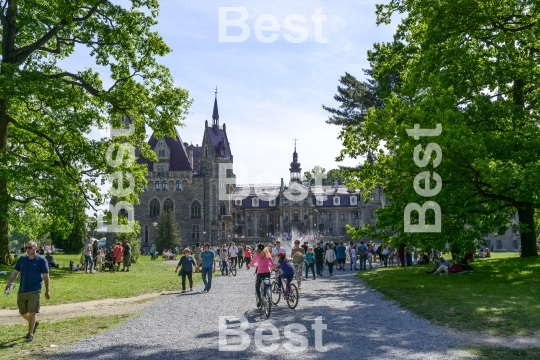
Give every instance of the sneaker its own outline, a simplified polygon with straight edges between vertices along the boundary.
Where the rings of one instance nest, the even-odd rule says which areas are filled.
[[[125,270],[126,269],[122,269],[121,272],[124,272]]]
[[[127,269],[126,272],[129,272],[129,269]]]
[[[203,292],[207,292],[207,288],[205,287],[203,291]]]
[[[185,293],[186,291],[187,290],[182,290],[182,293]]]
[[[191,287],[189,291],[193,291],[193,289]]]
[[[31,334],[27,334],[26,338],[25,339],[26,342],[30,342],[33,341],[33,335]]]
[[[35,333],[37,328],[39,324],[39,321],[36,321],[34,326],[33,333]]]

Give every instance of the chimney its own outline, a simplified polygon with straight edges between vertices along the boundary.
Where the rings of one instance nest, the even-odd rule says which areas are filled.
[[[189,152],[189,161],[192,169],[194,169],[193,158],[193,149],[190,149]]]
[[[224,132],[226,132],[226,125],[224,122],[222,127]]]
[[[338,181],[336,178],[334,181],[334,188],[337,189],[338,187]]]
[[[183,143],[185,148],[188,148],[189,146],[190,145],[186,142]]]
[[[283,178],[281,178],[281,182],[280,191],[283,192],[284,190],[284,182]]]
[[[311,191],[311,179],[308,179],[308,191],[312,192]]]

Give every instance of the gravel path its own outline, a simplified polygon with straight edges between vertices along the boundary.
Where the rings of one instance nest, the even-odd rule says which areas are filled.
[[[448,336],[447,332],[383,299],[381,294],[368,288],[350,271],[335,272],[333,277],[326,276],[303,282],[298,307],[291,311],[282,300],[277,307],[273,307],[270,319],[266,321],[255,307],[254,282],[253,269],[248,271],[239,269],[237,277],[214,277],[211,293],[203,293],[201,284],[192,292],[183,294],[179,292],[163,296],[146,308],[140,316],[130,320],[121,327],[74,344],[67,353],[55,355],[55,359],[183,359],[229,358],[234,359],[270,358],[323,359],[459,359],[457,349],[464,345],[460,341]],[[249,335],[250,345],[243,351],[219,351],[219,316],[246,317],[250,325],[245,332]],[[254,337],[257,327],[271,324],[279,329],[279,339],[262,345],[277,344],[277,349],[267,352],[255,345]],[[303,324],[307,330],[303,335],[309,340],[307,348],[297,353],[291,353],[301,345],[296,342],[296,348],[284,334],[285,327],[293,323]],[[317,351],[315,332],[311,327],[317,317],[322,317],[322,322],[327,328],[322,331],[322,346],[326,347],[326,352]],[[228,344],[240,344],[240,337],[227,337]],[[239,328],[234,323],[227,328]]]

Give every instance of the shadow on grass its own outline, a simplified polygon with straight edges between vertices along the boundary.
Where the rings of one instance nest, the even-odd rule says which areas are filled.
[[[410,267],[398,269],[386,268],[360,274],[361,278],[369,285],[406,308],[428,319],[461,330],[480,331],[496,335],[532,335],[540,332],[540,314],[538,307],[537,295],[540,291],[540,258],[522,258],[508,257],[510,258],[480,259],[472,263],[473,271],[469,273],[440,276],[425,273],[432,265]]]

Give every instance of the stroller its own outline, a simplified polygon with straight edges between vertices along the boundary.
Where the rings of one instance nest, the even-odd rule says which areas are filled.
[[[110,251],[106,253],[104,261],[102,264],[102,266],[101,270],[103,271],[108,270],[112,272],[115,272],[115,268],[113,260],[113,255],[112,251]]]

